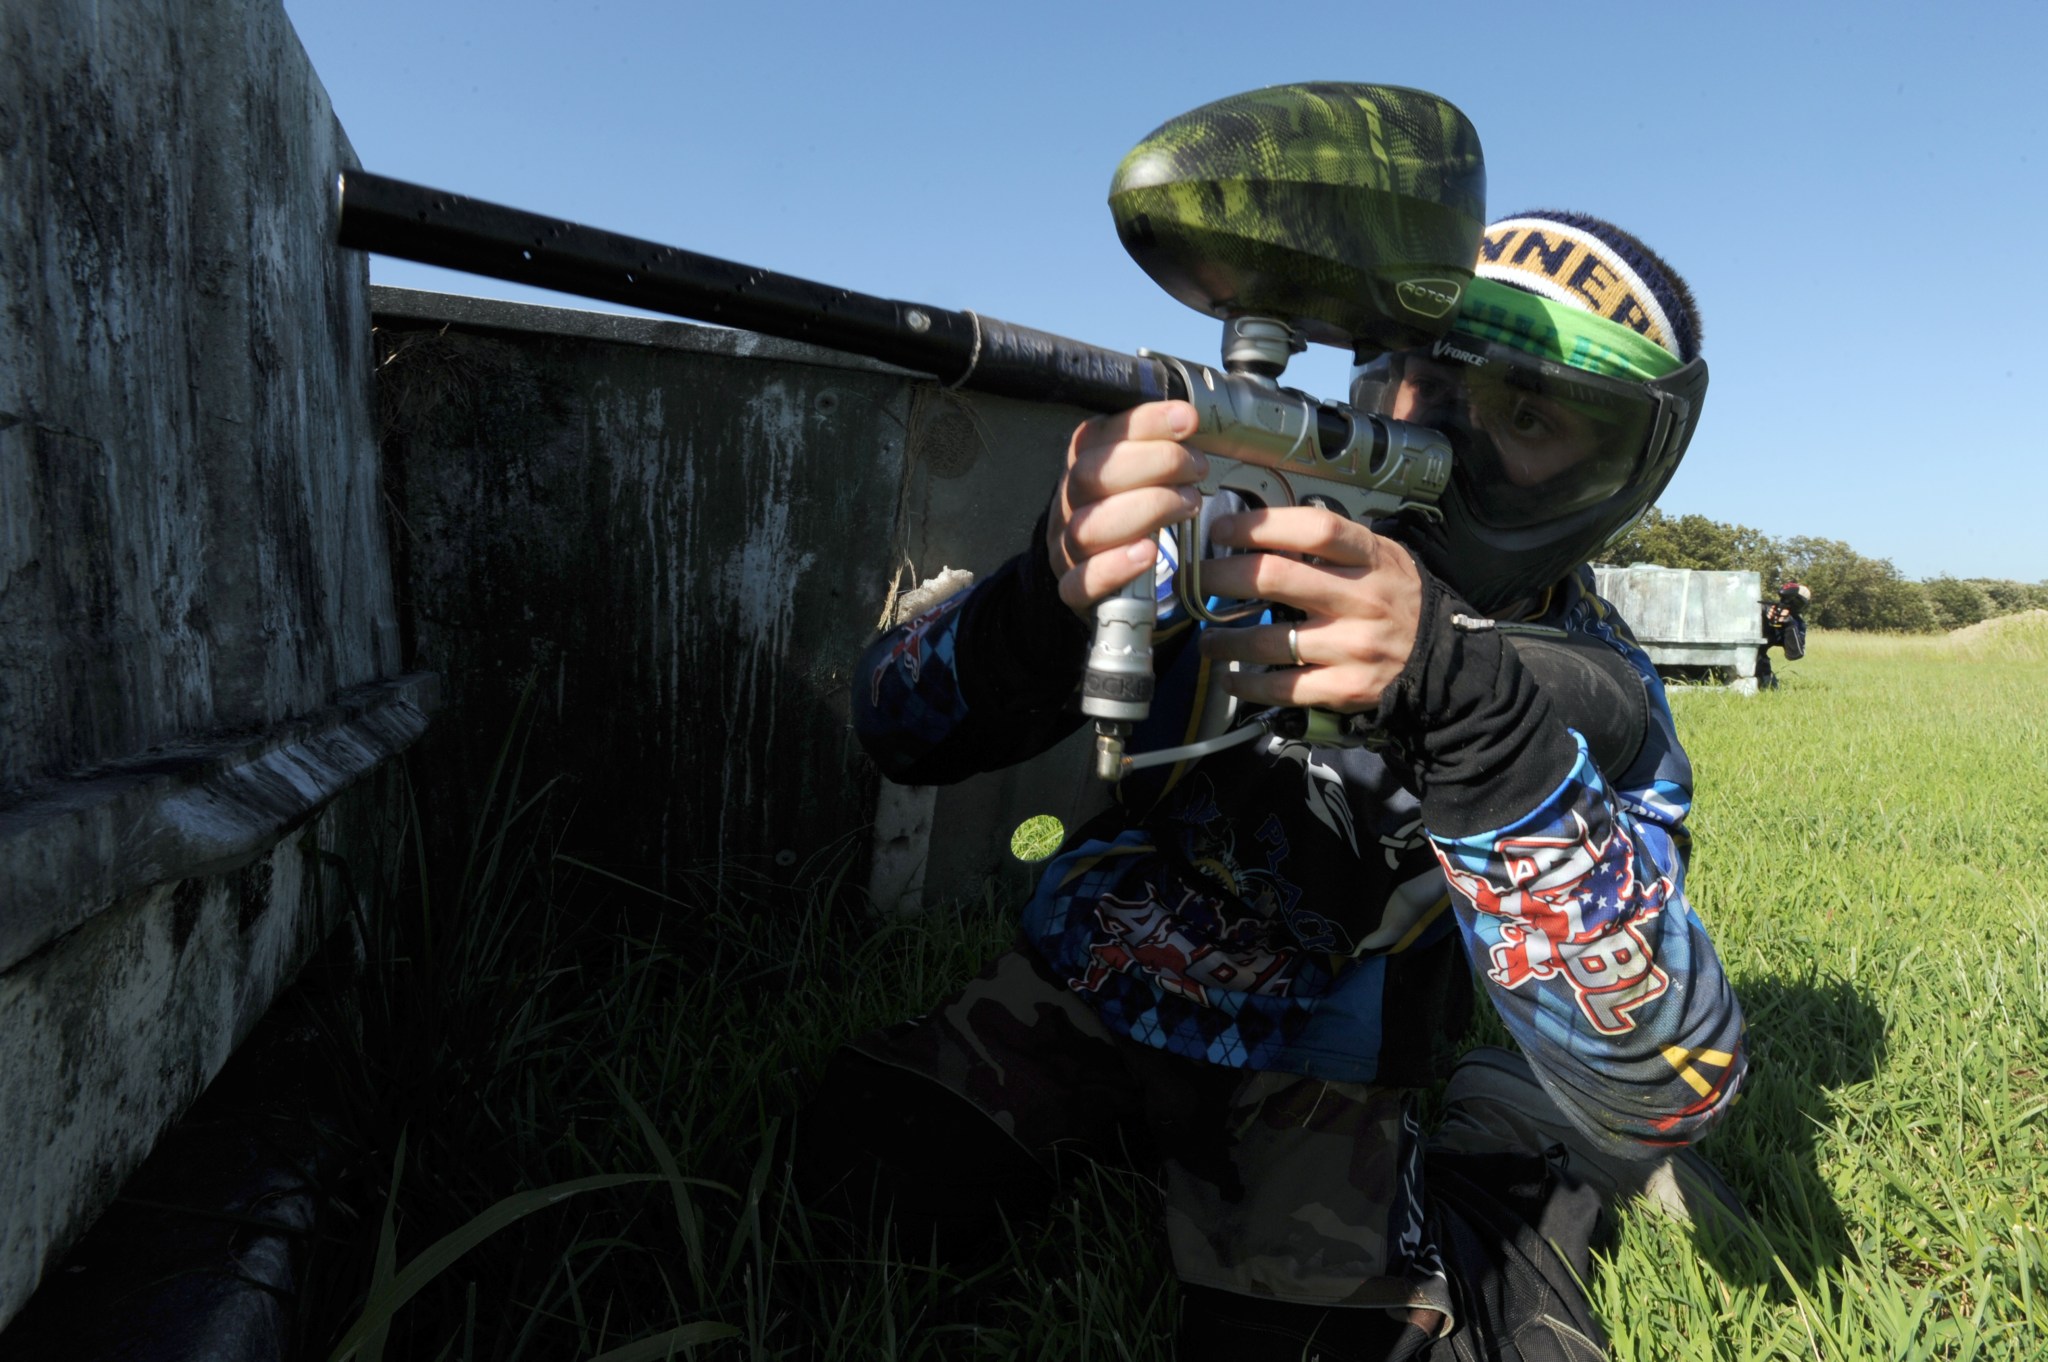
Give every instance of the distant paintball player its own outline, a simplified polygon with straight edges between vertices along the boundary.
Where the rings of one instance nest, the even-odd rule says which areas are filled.
[[[1807,630],[1804,614],[1812,599],[1811,589],[1796,581],[1787,581],[1781,585],[1776,602],[1764,603],[1762,615],[1763,642],[1757,651],[1756,678],[1759,689],[1777,689],[1780,683],[1771,666],[1769,651],[1774,646],[1781,648],[1786,661],[1797,661],[1804,656]]]
[[[1186,743],[1212,706],[1306,706],[1372,720],[1367,745],[1313,745],[1276,734],[1125,777],[1114,810],[1070,836],[1023,912],[1021,942],[930,1014],[856,1039],[836,1055],[798,1128],[797,1169],[820,1205],[886,1209],[911,1254],[971,1255],[1038,1212],[1074,1156],[1138,1160],[1162,1173],[1165,1241],[1179,1285],[1178,1360],[1598,1359],[1605,1347],[1578,1280],[1601,1197],[1731,1198],[1690,1146],[1726,1111],[1746,1072],[1742,1014],[1685,888],[1692,775],[1656,673],[1583,564],[1663,490],[1687,446],[1706,391],[1698,315],[1686,284],[1637,238],[1596,217],[1544,211],[1493,222],[1447,339],[1372,359],[1354,373],[1353,406],[1441,431],[1454,453],[1442,520],[1351,521],[1318,506],[1254,509],[1196,492],[1205,468],[1189,403],[1157,402],[1080,425],[1058,490],[1022,552],[980,582],[876,640],[854,671],[859,738],[891,780],[943,784],[1030,758],[1074,731],[1092,606],[1159,565],[1150,537],[1197,512],[1211,518],[1204,591],[1284,611],[1244,627],[1195,626],[1161,592],[1157,696],[1132,750]],[[1510,622],[1576,645],[1626,681],[1618,694],[1644,719],[1628,746],[1597,753],[1593,710],[1566,687],[1539,683]],[[1459,1052],[1476,982],[1519,1048]],[[1441,1128],[1424,1132],[1416,1095],[1448,1077]]]

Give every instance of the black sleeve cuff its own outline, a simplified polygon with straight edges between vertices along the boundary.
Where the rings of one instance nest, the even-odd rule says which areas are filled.
[[[1534,810],[1566,779],[1577,760],[1577,744],[1505,637],[1495,630],[1465,631],[1453,627],[1452,616],[1477,614],[1418,562],[1424,589],[1415,646],[1403,671],[1382,697],[1376,718],[1407,763],[1421,802],[1425,826],[1436,837],[1460,837],[1507,827]]]

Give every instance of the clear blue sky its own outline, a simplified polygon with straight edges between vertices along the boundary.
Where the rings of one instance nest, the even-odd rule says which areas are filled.
[[[1022,4],[687,3],[682,0],[285,0],[365,168],[872,293],[970,309],[1101,344],[1213,358],[1217,326],[1161,293],[1118,246],[1104,200],[1114,166],[1133,143],[1165,119],[1227,94],[1291,80],[1340,79],[1417,86],[1453,99],[1476,124],[1488,159],[1490,212],[1569,206],[1617,219],[1689,276],[1702,305],[1713,385],[1700,435],[1661,504],[1666,511],[1842,540],[1915,576],[2048,577],[2047,271],[2032,252],[2048,229],[2047,6],[2034,3],[1597,5],[1556,3]],[[546,297],[500,283],[376,259],[377,282],[507,297]],[[1341,396],[1348,360],[1320,348],[1290,369],[1290,381],[1326,396]]]

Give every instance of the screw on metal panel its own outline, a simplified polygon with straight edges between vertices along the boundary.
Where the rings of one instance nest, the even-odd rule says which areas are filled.
[[[905,319],[906,323],[913,331],[921,333],[928,330],[931,324],[929,316],[920,310],[913,308],[906,313]]]

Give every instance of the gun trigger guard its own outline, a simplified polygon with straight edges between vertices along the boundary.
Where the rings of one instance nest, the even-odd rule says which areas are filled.
[[[1201,533],[1199,518],[1190,517],[1172,528],[1180,560],[1175,575],[1175,594],[1182,609],[1188,616],[1210,624],[1231,624],[1253,617],[1269,607],[1262,601],[1245,601],[1233,610],[1213,611],[1208,607],[1206,594],[1201,587],[1201,565],[1206,542]]]

